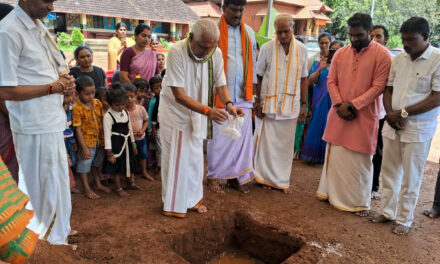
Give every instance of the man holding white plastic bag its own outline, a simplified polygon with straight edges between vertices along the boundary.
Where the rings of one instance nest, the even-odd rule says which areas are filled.
[[[228,103],[226,108],[229,113],[212,108],[214,90],[219,96],[221,101],[225,103],[230,100],[223,69],[223,62],[221,51],[216,48],[219,36],[219,31],[217,25],[209,19],[201,19],[193,25],[189,38],[175,43],[169,52],[167,59],[167,73],[162,84],[163,88],[159,105],[160,137],[162,148],[162,168],[161,172],[162,184],[163,215],[184,218],[188,210],[195,210],[199,213],[207,213],[207,208],[203,204],[203,174],[204,170],[203,157],[203,139],[212,137],[212,122],[223,123],[228,117],[228,113],[234,117],[243,116],[243,110]]]
[[[268,42],[262,46],[258,59],[257,72],[258,79],[255,111],[258,118],[254,138],[256,147],[255,151],[254,164],[257,175],[256,182],[269,188],[281,189],[286,194],[291,193],[290,182],[294,145],[295,133],[297,122],[304,120],[306,115],[307,83],[307,50],[303,44],[293,38],[294,24],[293,18],[289,15],[278,15],[275,21],[275,26],[277,38]]]

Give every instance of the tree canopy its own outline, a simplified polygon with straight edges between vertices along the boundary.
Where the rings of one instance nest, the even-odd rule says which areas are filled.
[[[401,47],[401,43],[399,31],[401,24],[408,19],[415,16],[423,17],[429,21],[431,28],[431,36],[430,40],[434,45],[438,45],[440,41],[434,37],[440,35],[440,0],[376,0],[375,4],[373,20],[373,25],[384,25],[388,30],[390,35],[390,39],[387,45],[390,48]],[[333,19],[333,24],[328,25],[326,30],[333,35],[342,40],[347,40],[347,35],[348,27],[346,22],[354,13],[359,12],[370,14],[372,2],[372,0],[359,0],[355,1],[349,0],[322,0],[335,11],[329,16]]]

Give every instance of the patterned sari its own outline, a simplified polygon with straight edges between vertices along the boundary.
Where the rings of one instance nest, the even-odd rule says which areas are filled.
[[[145,49],[144,51],[138,54],[131,59],[129,77],[132,82],[135,80],[138,75],[142,78],[148,81],[151,78],[155,75],[157,67],[157,60],[156,53],[153,51],[149,49]]]

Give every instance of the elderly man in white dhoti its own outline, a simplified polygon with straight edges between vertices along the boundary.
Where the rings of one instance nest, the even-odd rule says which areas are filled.
[[[231,100],[226,84],[222,54],[217,47],[219,36],[218,26],[212,21],[207,19],[201,19],[193,25],[189,38],[175,43],[170,50],[167,59],[167,72],[162,85],[163,87],[159,109],[159,118],[161,125],[160,136],[162,147],[162,168],[161,173],[162,183],[163,215],[184,218],[189,208],[201,213],[207,213],[207,208],[203,204],[203,173],[204,169],[203,154],[203,139],[212,137],[212,120],[220,124],[228,119],[228,115],[244,116],[243,110],[235,107],[231,104],[227,104],[227,112],[212,108],[214,91],[218,95],[223,104]]]
[[[289,15],[278,15],[275,20],[276,38],[263,45],[259,54],[257,69],[258,82],[255,109],[258,120],[254,137],[256,147],[255,152],[254,163],[256,174],[256,182],[265,186],[283,190],[287,194],[291,192],[290,184],[296,125],[298,121],[302,121],[306,115],[307,85],[307,50],[303,44],[293,38],[294,26],[293,18]]]
[[[63,93],[69,93],[74,91],[74,78],[68,75],[68,69],[61,54],[46,28],[40,20],[48,15],[53,9],[54,0],[20,0],[17,7],[0,22],[0,53],[2,58],[0,62],[0,98],[7,100],[6,105],[9,111],[14,143],[19,163],[19,188],[30,197],[30,202],[27,207],[34,210],[35,214],[27,228],[38,234],[40,239],[47,237],[47,241],[53,244],[67,244],[67,237],[70,231],[71,200],[70,194],[67,156],[63,132],[66,126],[66,115],[63,108]]]

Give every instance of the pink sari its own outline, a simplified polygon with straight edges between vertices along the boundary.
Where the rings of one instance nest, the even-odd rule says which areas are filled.
[[[156,53],[149,49],[144,49],[146,50],[138,54],[131,59],[129,77],[131,81],[135,80],[137,75],[139,75],[144,79],[148,81],[155,75],[157,67],[157,60]]]

